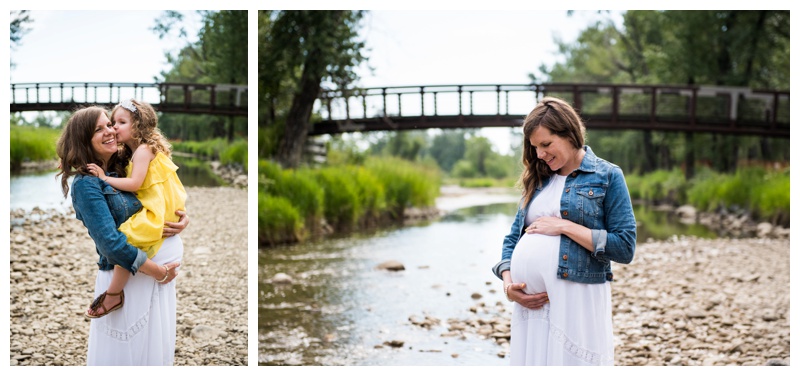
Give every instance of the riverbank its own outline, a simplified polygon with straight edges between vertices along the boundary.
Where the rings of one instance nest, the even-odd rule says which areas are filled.
[[[649,242],[638,245],[633,263],[626,265],[614,264],[615,280],[612,285],[612,293],[615,352],[615,365],[788,365],[790,361],[790,290],[789,239],[704,239],[675,237],[669,240]],[[470,314],[468,318],[427,317],[422,313],[410,316],[407,320],[419,330],[447,329],[441,336],[458,338],[479,337],[497,343],[497,357],[509,357],[510,321],[513,305],[503,298],[500,280],[486,280],[486,290],[472,293],[477,303],[463,309]],[[442,349],[443,356],[459,356]]]
[[[97,257],[94,245],[85,228],[73,213],[12,211],[10,235],[10,365],[85,365],[89,324],[82,314],[93,293]],[[181,235],[185,247],[182,270],[177,280],[177,337],[175,365],[247,365],[248,320],[247,309],[248,273],[247,258],[247,190],[228,187],[205,188],[187,187],[190,225]]]

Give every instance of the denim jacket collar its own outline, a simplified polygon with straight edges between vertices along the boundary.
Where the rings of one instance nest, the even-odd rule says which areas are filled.
[[[594,172],[597,170],[598,160],[597,156],[596,156],[588,145],[584,145],[583,148],[586,153],[583,158],[580,165],[577,170],[585,172]],[[551,179],[548,176],[537,189],[536,187],[536,192],[543,190],[549,183]]]
[[[584,145],[583,148],[586,153],[578,169],[579,170],[585,172],[595,172],[597,168],[598,159],[591,149],[588,145]]]

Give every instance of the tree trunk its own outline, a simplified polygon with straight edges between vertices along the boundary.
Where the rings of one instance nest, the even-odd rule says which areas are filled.
[[[321,52],[318,47],[309,52],[305,59],[303,71],[299,85],[299,90],[294,96],[285,124],[284,136],[279,145],[277,157],[279,163],[285,168],[295,168],[299,166],[310,125],[310,119],[313,109],[313,105],[320,93],[321,81],[325,67],[321,60]]]

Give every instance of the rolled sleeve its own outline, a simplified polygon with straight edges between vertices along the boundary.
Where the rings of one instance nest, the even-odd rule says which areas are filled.
[[[502,272],[508,270],[510,270],[510,260],[503,260],[499,262],[492,268],[492,271],[496,277],[502,280]]]
[[[610,175],[609,188],[604,201],[606,216],[607,233],[602,245],[604,252],[595,252],[597,258],[603,260],[626,264],[631,262],[635,253],[636,241],[636,222],[627,186],[621,170],[617,167],[612,170]]]
[[[607,240],[608,234],[606,230],[602,229],[592,229],[592,242],[594,249],[592,256],[601,261],[606,261],[604,256]]]

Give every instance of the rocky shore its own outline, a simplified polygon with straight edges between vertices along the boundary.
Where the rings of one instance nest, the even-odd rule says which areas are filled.
[[[97,257],[94,245],[85,228],[71,213],[64,215],[54,211],[48,212],[36,210],[30,212],[11,211],[10,239],[10,365],[85,365],[89,324],[82,314],[93,293]],[[248,365],[248,323],[247,190],[229,187],[207,188],[188,187],[187,209],[190,215],[190,225],[181,235],[185,247],[182,271],[178,278],[177,331],[175,365]]]
[[[790,365],[790,288],[789,237],[778,238],[719,239],[704,239],[676,237],[666,241],[653,241],[638,245],[634,262],[628,265],[615,264],[615,280],[612,285],[613,318],[615,335],[615,365]],[[462,319],[410,316],[409,322],[422,330],[446,324],[447,331],[442,336],[457,338],[476,335],[498,343],[498,357],[509,356],[511,304],[498,297],[502,294],[499,281],[486,281],[487,285],[498,286],[490,290],[490,296],[472,295],[477,303],[469,308],[469,318]]]

